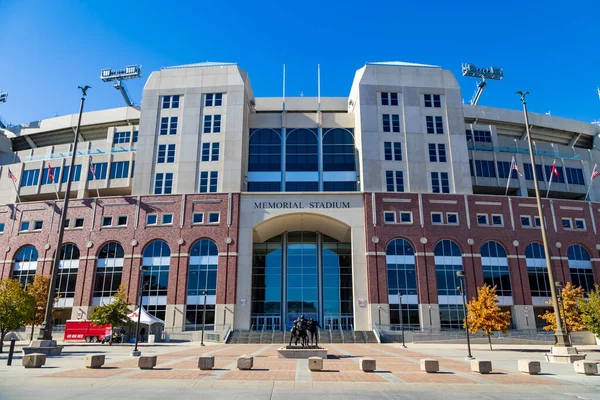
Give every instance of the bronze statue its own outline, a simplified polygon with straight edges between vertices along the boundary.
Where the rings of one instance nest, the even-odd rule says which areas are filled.
[[[291,333],[289,345],[291,348],[293,340],[295,339],[294,345],[297,346],[299,341],[302,348],[309,345],[309,344],[318,346],[318,332],[319,324],[311,318],[308,322],[302,314],[298,319],[295,320],[293,324],[291,329]],[[308,333],[309,331],[311,335],[309,341]]]

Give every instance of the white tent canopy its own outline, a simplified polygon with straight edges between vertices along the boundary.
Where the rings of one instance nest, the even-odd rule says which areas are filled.
[[[157,324],[164,325],[164,321],[155,317],[147,312],[143,307],[141,307],[140,324],[144,324],[150,326]],[[140,308],[139,308],[127,316],[133,321],[137,323],[138,319],[138,315]]]

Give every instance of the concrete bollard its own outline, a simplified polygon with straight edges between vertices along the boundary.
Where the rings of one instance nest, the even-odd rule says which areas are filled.
[[[156,366],[157,360],[157,356],[140,356],[138,360],[138,367],[141,369],[152,369]]]
[[[360,360],[360,367],[362,371],[367,372],[374,372],[376,369],[376,360],[371,358],[363,358],[361,359]]]
[[[215,361],[214,356],[200,356],[198,360],[198,368],[201,370],[210,370],[215,367],[214,366]]]
[[[540,373],[541,371],[541,365],[539,361],[527,360],[518,360],[518,366],[519,372],[531,375],[536,375]]]
[[[248,370],[252,369],[253,365],[253,356],[243,355],[237,358],[237,368],[240,370]]]
[[[435,359],[421,359],[420,362],[420,367],[421,371],[423,371],[427,373],[435,373],[439,372],[439,361]]]
[[[478,373],[483,374],[488,374],[492,372],[492,361],[472,360],[471,363],[471,370]]]
[[[308,360],[308,364],[309,370],[314,371],[321,371],[323,368],[323,358],[319,357],[309,357]]]
[[[32,354],[23,355],[22,364],[25,368],[41,368],[41,366],[45,365],[46,359],[46,355],[41,353],[30,353]]]
[[[579,361],[575,361],[573,365],[574,365],[574,369],[578,374],[593,375],[597,374],[598,372],[597,363],[593,361],[585,361],[581,360]]]
[[[99,355],[89,354],[84,356],[84,364],[86,368],[90,368],[95,369],[100,368],[104,365],[105,359],[105,355]]]

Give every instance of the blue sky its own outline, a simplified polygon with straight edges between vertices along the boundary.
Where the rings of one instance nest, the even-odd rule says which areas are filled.
[[[79,97],[77,85],[91,85],[86,104],[86,110],[120,107],[124,102],[112,85],[99,81],[101,68],[121,68],[130,64],[143,64],[144,78],[129,83],[129,88],[134,100],[140,101],[143,85],[150,72],[164,66],[207,61],[236,62],[248,72],[256,96],[281,96],[281,64],[287,64],[287,95],[316,96],[316,64],[322,64],[322,96],[347,96],[355,71],[369,61],[406,61],[439,65],[454,72],[462,88],[463,97],[467,103],[474,91],[476,80],[460,76],[460,63],[471,62],[481,66],[495,65],[505,68],[505,80],[488,84],[479,104],[517,109],[521,107],[515,90],[531,91],[528,103],[531,111],[587,121],[600,119],[600,101],[595,89],[600,85],[600,61],[598,20],[600,13],[600,2],[596,0],[518,0],[461,2],[445,0],[415,1],[280,1],[143,1],[67,1],[0,0],[2,27],[0,34],[0,90],[9,91],[9,102],[0,106],[0,115],[14,124],[77,112]]]

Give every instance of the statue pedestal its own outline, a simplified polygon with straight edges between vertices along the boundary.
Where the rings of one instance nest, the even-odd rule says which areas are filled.
[[[278,358],[306,359],[310,357],[320,357],[323,359],[327,359],[327,354],[328,350],[323,348],[311,347],[307,347],[303,348],[299,346],[289,346],[285,347],[278,348]]]
[[[580,354],[575,347],[562,347],[552,346],[550,354],[544,354],[548,362],[555,363],[573,363],[576,361],[583,360],[586,358],[586,354]]]
[[[28,347],[22,347],[23,355],[38,353],[44,354],[48,356],[60,356],[64,346],[57,346],[56,341],[54,340],[33,340]]]

